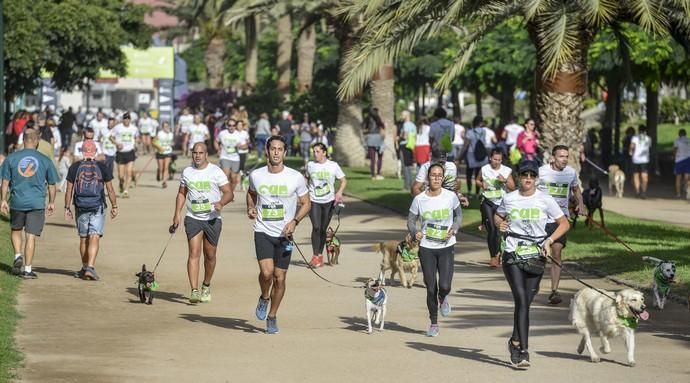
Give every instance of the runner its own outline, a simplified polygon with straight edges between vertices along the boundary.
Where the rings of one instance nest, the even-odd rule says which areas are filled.
[[[497,147],[491,150],[489,158],[490,162],[482,167],[476,182],[478,186],[482,189],[482,201],[480,206],[480,210],[482,218],[482,223],[487,233],[487,242],[490,254],[490,261],[489,266],[495,268],[499,266],[500,244],[500,239],[498,231],[494,224],[494,217],[497,208],[500,204],[505,193],[515,190],[515,185],[512,175],[511,177],[512,169],[506,166],[502,165],[503,157],[503,151]]]
[[[157,168],[157,180],[162,182],[162,188],[167,188],[167,182],[169,175],[169,168],[173,153],[174,134],[170,130],[170,125],[168,121],[164,121],[160,130],[156,134],[152,144],[156,150]]]
[[[439,334],[439,328],[437,320],[439,305],[442,316],[448,316],[452,310],[448,298],[451,288],[454,266],[454,246],[456,242],[455,236],[460,226],[462,218],[462,212],[458,198],[456,194],[442,187],[444,178],[444,169],[443,165],[436,163],[429,166],[428,177],[429,188],[423,193],[417,195],[414,199],[409,210],[407,225],[410,235],[420,242],[419,257],[427,290],[427,306],[431,323],[427,332],[427,336],[434,337]],[[417,230],[416,223],[421,220],[421,230]]]
[[[496,226],[503,233],[507,233],[503,252],[503,270],[512,293],[515,305],[513,331],[508,343],[511,363],[519,367],[526,367],[530,366],[528,348],[529,320],[529,309],[532,301],[538,292],[544,270],[545,256],[551,254],[552,245],[569,229],[568,221],[556,202],[547,193],[537,190],[536,186],[539,169],[537,161],[527,159],[518,166],[519,182],[519,190],[506,194],[503,198],[494,217]],[[551,220],[555,221],[557,228],[550,233],[545,230],[546,223]]]
[[[104,231],[106,202],[104,190],[107,189],[111,206],[110,215],[113,220],[117,216],[118,210],[115,191],[112,185],[113,176],[104,163],[96,160],[97,150],[96,143],[90,139],[83,142],[82,148],[83,160],[76,161],[70,166],[67,176],[67,186],[65,194],[65,219],[69,222],[75,219],[80,239],[80,251],[82,267],[74,276],[80,278],[90,280],[100,280],[95,268],[95,263],[99,248],[99,243]],[[74,215],[71,209],[73,203],[75,207]]]
[[[11,233],[11,240],[15,253],[12,269],[12,273],[21,276],[26,279],[34,279],[38,277],[32,269],[35,248],[35,238],[40,236],[45,222],[45,217],[53,214],[55,207],[56,183],[58,179],[57,172],[51,160],[37,150],[39,142],[39,132],[34,129],[24,129],[24,148],[9,155],[4,161],[0,170],[0,177],[2,181],[0,192],[0,213],[10,217]],[[46,191],[48,195],[48,206],[45,205]],[[22,229],[25,234],[23,242]],[[10,200],[8,205],[8,196]]]
[[[311,267],[323,267],[323,251],[326,241],[326,234],[336,205],[342,202],[343,195],[347,182],[343,171],[337,163],[328,159],[327,148],[325,144],[317,143],[312,146],[315,160],[308,162],[306,169],[311,207],[309,215],[312,225],[311,241],[313,253],[310,263]],[[339,187],[335,192],[335,179],[339,180]]]
[[[249,176],[250,184],[246,199],[248,217],[254,221],[254,238],[257,258],[260,270],[259,281],[261,292],[256,309],[256,317],[260,320],[266,320],[266,332],[271,335],[279,332],[276,315],[286,289],[286,274],[290,263],[292,248],[292,236],[297,225],[310,212],[310,201],[304,177],[298,172],[283,165],[287,150],[287,144],[283,136],[273,136],[266,142],[267,165],[251,172]],[[297,212],[298,199],[301,206]]]
[[[111,133],[110,141],[117,146],[116,161],[118,165],[119,190],[122,198],[129,198],[129,187],[135,173],[134,168],[134,163],[136,159],[135,148],[135,142],[139,133],[137,128],[131,124],[130,116],[127,112],[123,114],[122,123],[114,127]]]
[[[236,129],[237,120],[231,118],[226,121],[226,129],[222,130],[219,134],[214,143],[217,151],[220,151],[220,166],[231,184],[231,188],[234,192],[237,186],[240,182],[240,156],[238,152],[239,147],[248,148],[248,144],[241,132]]]
[[[94,134],[94,139],[96,142],[100,142],[101,135],[104,131],[108,129],[108,119],[105,119],[103,113],[99,111],[96,113],[96,117],[88,122],[88,127],[93,128]]]
[[[194,122],[194,116],[190,114],[190,109],[187,107],[183,109],[182,115],[179,116],[177,128],[175,132],[176,136],[180,137],[181,146],[184,156],[188,156],[188,146],[190,130],[191,127]]]
[[[193,124],[189,128],[189,150],[197,143],[205,143],[210,137],[210,132],[207,126],[201,122],[201,118],[200,114],[195,114],[194,117]]]
[[[139,119],[138,124],[140,136],[142,141],[143,151],[144,154],[148,154],[151,152],[152,142],[152,137],[154,137],[159,126],[158,121],[150,117],[150,113],[146,112],[145,111],[143,117]]]
[[[539,168],[539,180],[538,189],[552,196],[556,201],[567,219],[569,216],[569,201],[572,193],[576,199],[577,203],[575,210],[575,214],[579,214],[584,211],[582,196],[576,171],[571,167],[567,165],[569,153],[568,147],[561,145],[556,145],[552,151],[552,161],[548,164],[544,165]],[[557,290],[559,285],[561,270],[559,267],[551,267],[550,273],[551,277],[551,293],[548,298],[550,304],[555,305],[561,303],[562,299]],[[559,262],[561,262],[561,252],[566,247],[567,239],[566,235],[559,235],[551,247],[553,251],[553,257]],[[546,226],[546,233],[551,236],[558,226],[557,222],[550,220]]]
[[[223,207],[234,200],[234,195],[227,178],[219,167],[208,162],[207,146],[202,143],[196,143],[192,149],[192,165],[183,170],[177,195],[172,227],[174,231],[180,225],[182,209],[186,206],[186,214],[184,220],[185,231],[187,236],[189,253],[187,264],[188,275],[191,291],[189,300],[191,304],[211,301],[211,281],[216,265],[216,252],[222,228],[221,213]],[[202,247],[204,255],[204,278],[200,293],[198,286],[199,278],[199,261],[201,257]]]
[[[112,135],[113,130],[116,124],[115,118],[110,117],[107,122],[107,126],[105,130],[101,130],[100,139],[105,159],[105,163],[108,170],[114,177],[114,165],[116,157],[117,151],[117,146],[112,142],[110,138]]]
[[[447,161],[446,153],[439,150],[433,150],[431,153],[431,160],[421,165],[418,171],[414,182],[411,189],[412,196],[416,196],[423,192],[427,186],[428,176],[428,171],[431,165],[436,163],[442,165],[445,171],[442,186],[445,189],[456,193],[461,202],[462,206],[466,207],[469,206],[469,200],[459,191],[460,187],[460,181],[457,176],[457,168],[454,162],[450,161]]]

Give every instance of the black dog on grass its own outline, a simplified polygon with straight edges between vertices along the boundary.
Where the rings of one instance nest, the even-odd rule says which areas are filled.
[[[155,279],[154,273],[146,270],[145,263],[142,266],[142,271],[136,274],[138,278],[138,292],[141,303],[152,304],[153,298],[153,292],[157,286]]]
[[[584,190],[583,195],[583,202],[587,209],[586,225],[592,227],[593,216],[596,210],[599,210],[600,221],[602,226],[604,226],[604,215],[602,205],[602,191],[599,185],[599,182],[597,178],[592,178],[589,182],[589,188]]]

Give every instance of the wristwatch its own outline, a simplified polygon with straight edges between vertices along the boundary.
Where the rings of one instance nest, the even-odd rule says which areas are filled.
[[[294,221],[297,226],[300,222],[300,221],[295,218],[294,217],[292,221]]]

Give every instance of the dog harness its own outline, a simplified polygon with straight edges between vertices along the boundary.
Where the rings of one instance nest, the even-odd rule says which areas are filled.
[[[657,267],[654,273],[654,277],[655,281],[660,293],[665,296],[669,293],[670,289],[670,285],[668,280],[667,279],[663,274],[661,268]]]
[[[340,246],[340,242],[338,238],[334,236],[331,240],[327,242],[327,245],[330,246]]]
[[[374,305],[379,306],[383,303],[386,297],[386,293],[385,289],[381,288],[380,289],[380,295],[379,293],[377,298],[377,296],[370,296],[367,294],[367,290],[365,288],[365,298],[373,303]]]
[[[634,330],[638,327],[639,321],[640,320],[636,317],[628,317],[618,316],[618,319],[621,320],[622,324],[626,327],[630,328]]]
[[[403,241],[398,244],[397,249],[398,255],[399,253],[401,257],[403,261],[404,262],[412,262],[418,259],[418,252],[416,251],[411,251],[405,242],[406,241]]]

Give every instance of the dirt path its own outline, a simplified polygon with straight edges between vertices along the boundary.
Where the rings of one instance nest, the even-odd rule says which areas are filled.
[[[71,276],[79,264],[76,230],[58,217],[50,218],[34,264],[40,279],[22,282],[18,308],[23,317],[17,329],[17,343],[25,355],[24,368],[17,372],[24,382],[269,382],[346,382],[367,380],[409,382],[430,381],[479,381],[510,382],[518,375],[532,382],[601,381],[649,382],[663,377],[664,382],[686,382],[690,373],[690,312],[684,307],[670,303],[664,312],[652,311],[652,319],[640,326],[637,342],[637,368],[626,367],[622,339],[613,341],[613,353],[597,366],[574,352],[579,339],[567,321],[567,306],[546,307],[544,293],[539,295],[532,308],[531,350],[533,367],[528,371],[513,371],[507,364],[506,341],[512,326],[512,299],[501,272],[486,268],[485,246],[475,238],[462,237],[456,248],[456,269],[451,300],[454,310],[450,317],[440,319],[441,333],[437,339],[423,336],[428,324],[422,280],[410,290],[392,286],[385,332],[366,335],[362,291],[326,285],[303,267],[296,253],[288,277],[288,291],[279,314],[280,335],[268,336],[263,333],[264,323],[254,319],[254,309],[259,291],[250,223],[244,215],[244,192],[224,212],[224,224],[211,304],[187,305],[186,248],[183,231],[175,236],[157,273],[160,287],[153,306],[139,305],[133,278],[143,262],[152,266],[166,241],[176,187],[163,190],[154,187],[152,172],[147,172],[130,200],[120,200],[121,217],[108,223],[97,267],[103,281],[86,283]],[[359,201],[348,201],[339,236],[344,244],[339,267],[319,269],[326,277],[344,283],[357,283],[377,273],[380,258],[369,250],[375,241],[401,238],[405,223],[401,217]],[[310,226],[307,221],[298,228],[298,242],[306,252]],[[567,300],[581,286],[567,279],[562,284]],[[613,289],[620,287],[590,277],[586,279],[598,286]]]

